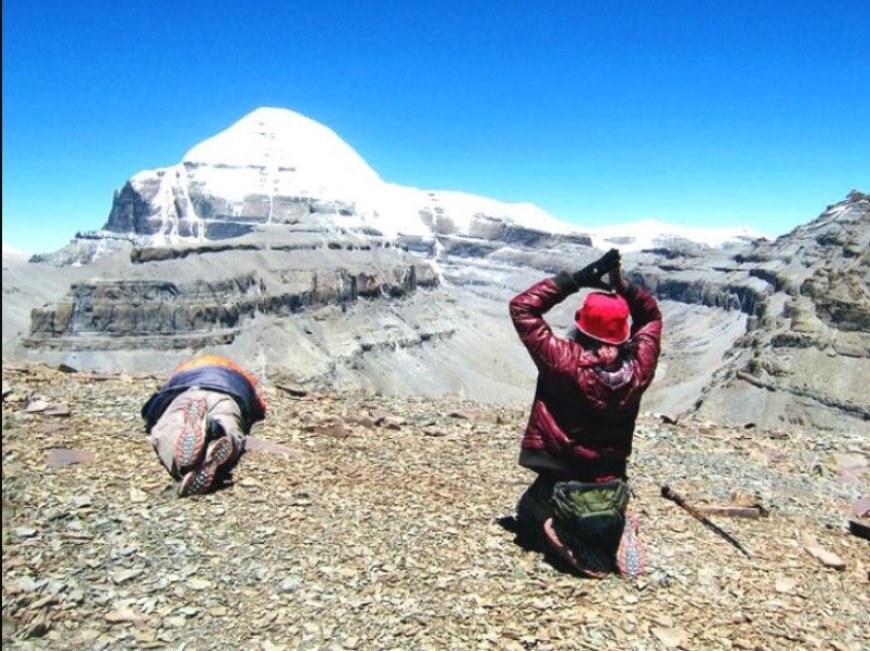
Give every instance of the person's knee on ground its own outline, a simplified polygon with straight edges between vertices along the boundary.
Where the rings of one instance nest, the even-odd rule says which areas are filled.
[[[553,511],[551,500],[553,482],[544,477],[539,475],[520,497],[516,506],[516,519],[521,535],[528,537],[538,543],[543,542],[543,526],[545,521],[552,517]]]

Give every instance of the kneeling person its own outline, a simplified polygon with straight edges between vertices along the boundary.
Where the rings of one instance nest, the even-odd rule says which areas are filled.
[[[178,496],[204,493],[220,483],[235,466],[245,449],[245,439],[253,424],[265,418],[266,404],[257,390],[257,382],[254,376],[229,359],[209,354],[186,361],[177,367],[170,378],[147,402],[142,409],[149,441],[153,446],[162,464],[179,483]]]
[[[627,467],[642,396],[653,379],[660,350],[662,316],[652,295],[622,277],[619,250],[612,249],[597,261],[572,274],[565,272],[537,283],[510,301],[510,312],[515,328],[539,370],[536,390],[518,462],[538,475],[521,497],[517,507],[517,521],[581,574],[602,579],[615,568],[625,577],[637,576],[645,567],[645,550],[637,535],[637,521],[625,511],[629,497]],[[583,288],[598,290],[588,294],[576,315],[576,330],[568,339],[555,335],[544,317],[549,310]]]

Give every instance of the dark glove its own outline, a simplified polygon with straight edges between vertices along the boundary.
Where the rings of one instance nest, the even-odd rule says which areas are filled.
[[[606,254],[591,264],[576,272],[572,276],[575,282],[579,288],[586,287],[593,287],[603,289],[610,289],[601,278],[620,265],[620,254],[618,250],[614,248],[609,250]]]

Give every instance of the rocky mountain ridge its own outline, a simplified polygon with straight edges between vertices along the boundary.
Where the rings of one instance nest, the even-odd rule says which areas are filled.
[[[353,150],[328,129],[290,112],[264,108],[190,151],[178,166],[135,175],[117,194],[104,230],[81,235],[60,251],[24,262],[4,259],[3,357],[40,360],[93,369],[167,370],[185,355],[207,349],[247,360],[260,374],[325,387],[361,388],[381,392],[465,395],[483,400],[526,401],[535,372],[507,319],[506,301],[540,277],[585,264],[601,253],[597,246],[625,245],[624,268],[636,283],[647,287],[661,300],[666,320],[663,359],[645,406],[674,415],[688,413],[733,424],[867,429],[870,413],[861,389],[869,379],[867,256],[870,221],[867,196],[856,192],[814,221],[771,243],[739,235],[714,247],[676,235],[635,238],[655,246],[634,251],[630,237],[584,233],[562,224],[531,205],[512,205],[460,193],[424,191],[385,184]],[[570,329],[575,301],[567,301],[547,317],[558,331]]]
[[[866,389],[870,371],[870,203],[868,195],[855,192],[846,201],[832,206],[816,220],[773,242],[758,243],[736,258],[742,263],[751,263],[751,276],[765,281],[770,289],[770,296],[759,307],[748,325],[746,334],[737,341],[714,381],[705,392],[714,404],[702,406],[701,413],[717,413],[723,405],[740,401],[743,407],[760,411],[791,409],[795,425],[806,424],[806,418],[816,426],[832,426],[832,415],[850,415],[853,426],[870,421],[870,402]]]

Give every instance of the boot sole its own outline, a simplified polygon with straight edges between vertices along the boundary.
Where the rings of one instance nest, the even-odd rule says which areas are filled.
[[[176,442],[175,451],[175,461],[178,471],[183,474],[190,468],[199,463],[205,449],[206,433],[206,418],[207,408],[204,399],[188,400],[183,407],[183,429]]]
[[[225,436],[209,443],[204,462],[200,468],[188,472],[180,482],[178,492],[180,497],[207,492],[211,487],[217,475],[218,469],[232,458],[234,447],[229,437]]]
[[[559,536],[558,525],[550,517],[543,525],[545,540],[552,551],[578,573],[589,578],[605,579],[612,570],[612,566],[603,554],[580,542],[572,539],[566,543],[563,538],[567,540],[569,536],[564,532]]]

